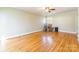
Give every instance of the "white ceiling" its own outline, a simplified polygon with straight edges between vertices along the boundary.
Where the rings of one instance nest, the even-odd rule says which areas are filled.
[[[40,15],[46,14],[45,13],[43,7],[15,7],[18,9],[23,10],[28,12],[33,13]],[[64,12],[70,10],[76,9],[76,7],[54,7],[55,9],[55,11],[53,12],[57,13]]]

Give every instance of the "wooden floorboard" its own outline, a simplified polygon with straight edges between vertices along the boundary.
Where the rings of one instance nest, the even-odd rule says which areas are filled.
[[[19,52],[79,52],[79,43],[78,43],[76,35],[62,32],[37,32],[35,33],[34,33],[22,36],[14,38],[7,39],[5,49],[4,51]]]

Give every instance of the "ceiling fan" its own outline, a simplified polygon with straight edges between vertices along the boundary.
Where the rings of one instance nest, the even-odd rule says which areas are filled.
[[[54,11],[56,9],[52,7],[45,7],[45,10],[50,13]]]

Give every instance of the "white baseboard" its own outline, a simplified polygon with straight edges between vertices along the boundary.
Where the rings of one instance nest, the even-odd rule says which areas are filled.
[[[24,33],[16,35],[10,36],[3,36],[2,39],[6,40],[7,39],[17,37],[29,34],[36,32],[42,31],[40,30],[35,30],[37,31],[27,32],[29,33]]]
[[[64,32],[68,33],[77,34],[77,32],[66,31],[60,30],[58,31],[60,32]]]
[[[42,31],[40,30],[35,30],[37,31],[27,32],[29,33],[24,33],[16,35],[8,36],[3,36],[0,38],[5,40],[9,38],[12,38],[25,35],[30,34],[32,33]],[[59,30],[59,32],[64,32],[68,33],[77,34],[76,32],[72,32],[68,31]]]

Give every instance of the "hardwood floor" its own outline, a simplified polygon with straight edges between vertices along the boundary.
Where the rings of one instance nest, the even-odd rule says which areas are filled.
[[[34,33],[27,35],[22,36],[14,38],[7,39],[5,49],[5,51],[20,52],[79,52],[79,42],[78,44],[76,35],[67,33],[59,32],[38,32]]]

